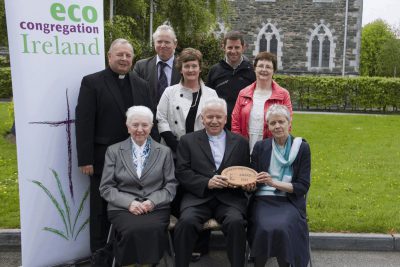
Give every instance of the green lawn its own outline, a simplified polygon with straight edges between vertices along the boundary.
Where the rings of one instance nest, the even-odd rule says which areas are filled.
[[[311,147],[312,157],[312,183],[308,200],[308,212],[311,231],[369,232],[384,233],[400,233],[400,214],[399,210],[400,196],[400,140],[399,136],[400,126],[400,116],[360,115],[339,115],[295,114],[293,125],[293,134],[307,139]]]
[[[19,217],[19,206],[18,187],[17,172],[16,149],[15,145],[6,140],[5,135],[10,129],[12,125],[12,121],[9,117],[8,107],[9,103],[0,103],[0,228],[18,228],[20,224]]]
[[[308,212],[311,231],[335,232],[400,233],[400,214],[399,210],[400,196],[400,172],[398,167],[400,160],[400,116],[348,115],[294,114],[293,134],[307,139],[311,147],[312,153],[312,183],[308,200]],[[2,135],[11,127],[11,122],[8,118],[7,104],[0,102],[0,228],[12,228],[19,227],[18,189],[16,169],[15,145],[9,144]]]

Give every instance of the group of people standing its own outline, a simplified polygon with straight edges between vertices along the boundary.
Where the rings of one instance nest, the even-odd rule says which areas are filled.
[[[112,248],[118,266],[145,265],[156,265],[162,257],[167,245],[167,230],[171,212],[179,218],[174,231],[175,266],[188,266],[196,249],[203,252],[208,250],[196,247],[204,222],[214,217],[221,225],[227,240],[227,255],[232,266],[244,266],[246,239],[249,243],[256,266],[263,266],[269,257],[277,257],[280,266],[306,266],[309,260],[305,197],[310,185],[310,149],[305,140],[291,136],[292,107],[288,91],[278,85],[272,78],[277,69],[276,56],[267,52],[258,53],[252,65],[243,54],[245,47],[243,36],[235,30],[226,34],[223,41],[225,58],[210,68],[206,84],[200,77],[203,61],[202,52],[192,48],[184,48],[179,56],[175,56],[177,40],[174,30],[169,25],[160,25],[153,35],[155,57],[139,60],[131,71],[134,53],[132,45],[124,39],[115,39],[108,52],[108,69],[83,77],[76,110],[76,131],[78,164],[83,174],[90,176],[90,244],[92,253],[105,248],[110,222],[114,226]],[[257,171],[257,183],[240,187],[232,186],[220,172],[231,166],[247,166]],[[203,235],[199,240],[208,238]]]

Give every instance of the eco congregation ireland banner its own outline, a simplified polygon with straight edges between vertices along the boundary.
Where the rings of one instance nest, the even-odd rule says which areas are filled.
[[[23,267],[38,266],[51,266],[73,261],[90,255],[89,236],[89,177],[80,174],[76,158],[74,120],[76,103],[82,76],[104,69],[104,58],[103,1],[95,0],[41,0],[37,1],[15,0],[5,0],[6,10],[16,124],[19,186],[21,218],[22,260]]]

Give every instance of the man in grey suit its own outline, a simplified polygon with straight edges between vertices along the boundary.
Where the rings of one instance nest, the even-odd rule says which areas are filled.
[[[152,97],[154,98],[156,107],[164,89],[168,86],[179,83],[181,76],[179,72],[175,68],[175,57],[174,55],[177,44],[177,39],[174,31],[172,27],[168,25],[160,25],[153,34],[153,41],[155,50],[157,54],[152,57],[140,60],[134,65],[134,71],[143,79],[149,82]]]
[[[175,229],[174,238],[174,243],[176,254],[176,267],[185,267],[189,265],[190,257],[195,244],[204,222],[213,217],[222,225],[222,230],[227,239],[227,248],[228,256],[231,266],[244,266],[246,236],[245,231],[246,221],[245,217],[247,200],[244,190],[240,188],[235,188],[229,185],[226,178],[220,175],[225,168],[232,166],[249,166],[250,162],[249,155],[249,148],[247,140],[242,137],[224,129],[227,119],[227,106],[225,100],[218,98],[207,100],[202,110],[202,118],[205,129],[184,135],[180,140],[177,151],[176,177],[183,188],[183,196],[180,209],[181,215]]]

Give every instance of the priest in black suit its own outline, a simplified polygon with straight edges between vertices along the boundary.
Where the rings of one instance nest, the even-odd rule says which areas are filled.
[[[76,110],[76,137],[78,160],[78,165],[83,174],[90,176],[90,246],[92,252],[104,247],[106,243],[107,235],[110,225],[107,219],[106,202],[100,197],[99,188],[103,169],[105,153],[108,146],[124,140],[129,136],[125,124],[126,118],[125,113],[130,106],[137,105],[143,105],[152,109],[154,105],[150,96],[147,82],[142,79],[134,72],[129,72],[131,68],[134,54],[132,45],[126,39],[116,39],[112,43],[108,52],[108,59],[109,67],[102,71],[86,76],[82,79]]]
[[[174,240],[177,267],[185,267],[189,265],[191,254],[204,222],[211,218],[215,218],[222,226],[222,230],[226,237],[228,258],[232,266],[243,266],[245,261],[246,227],[246,213],[247,199],[243,188],[235,188],[229,185],[226,178],[220,175],[225,168],[232,166],[249,166],[250,162],[249,155],[249,148],[247,140],[242,137],[224,129],[227,119],[227,108],[225,100],[218,98],[207,100],[202,110],[202,118],[205,129],[184,135],[180,140],[177,151],[176,177],[183,188],[183,196],[181,204],[181,215],[175,229]]]
[[[155,101],[155,105],[157,105],[162,94],[166,87],[179,83],[181,78],[181,74],[175,67],[176,60],[174,55],[177,44],[177,39],[174,31],[172,27],[168,25],[160,25],[153,34],[153,41],[155,50],[157,54],[152,57],[140,60],[134,65],[134,70],[140,77],[149,82],[150,91],[152,96]]]

